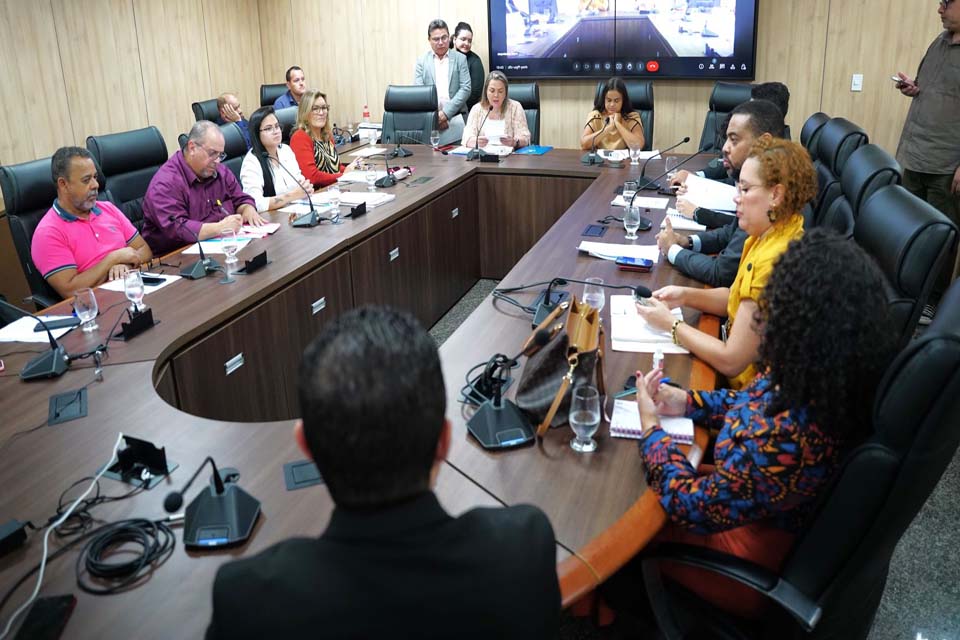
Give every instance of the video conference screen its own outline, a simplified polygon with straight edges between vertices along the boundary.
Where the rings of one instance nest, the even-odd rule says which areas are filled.
[[[509,78],[601,78],[617,75],[627,78],[667,78],[753,80],[755,73],[755,53],[758,0],[488,0],[490,69],[503,71]]]

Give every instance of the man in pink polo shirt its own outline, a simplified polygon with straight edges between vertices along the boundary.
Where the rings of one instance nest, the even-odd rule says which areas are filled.
[[[90,152],[80,147],[64,147],[57,150],[51,161],[52,177],[57,187],[58,197],[38,225],[33,236],[31,250],[33,262],[47,282],[63,297],[72,296],[76,290],[99,285],[106,281],[121,278],[130,270],[152,259],[152,251],[136,229],[117,207],[110,203],[97,201],[99,187],[96,167]]]

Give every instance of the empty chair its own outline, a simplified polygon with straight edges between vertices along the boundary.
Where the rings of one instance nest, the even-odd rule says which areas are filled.
[[[648,151],[652,149],[652,145],[654,125],[654,105],[653,82],[649,80],[625,79],[623,81],[626,87],[628,96],[635,111],[639,114],[644,133],[645,140],[643,150]],[[597,86],[596,95],[600,94],[606,81],[599,81]]]
[[[922,309],[946,260],[957,244],[957,229],[953,222],[931,205],[897,185],[890,185],[879,189],[864,202],[857,216],[854,228],[854,238],[877,262],[886,276],[889,287],[887,294],[891,311],[899,333],[901,345],[906,344],[914,334]]]
[[[53,304],[61,299],[57,293],[45,280],[34,265],[31,255],[31,244],[34,232],[40,221],[52,205],[57,196],[57,189],[52,179],[51,158],[49,157],[24,163],[0,167],[0,184],[9,225],[19,261],[23,270],[35,304],[38,310]]]
[[[86,141],[86,147],[91,152],[98,167],[106,179],[106,185],[110,198],[130,220],[138,230],[142,230],[143,222],[142,200],[153,176],[168,158],[168,152],[162,136],[156,127],[152,126],[141,129],[99,136],[89,136]]]
[[[248,150],[245,139],[240,129],[236,123],[228,123],[220,126],[220,129],[224,136],[224,152],[226,156],[220,166],[230,169],[239,181],[239,177],[243,159]]]
[[[853,226],[862,204],[877,190],[888,185],[901,183],[902,170],[896,160],[877,145],[867,144],[854,151],[845,164],[840,181],[841,195],[832,202],[816,224],[830,227],[848,237],[852,237]]]
[[[811,154],[816,150],[817,141],[819,140],[819,133],[824,125],[830,120],[829,116],[822,112],[817,112],[810,116],[805,122],[802,127],[800,135],[800,141]]]
[[[752,84],[738,84],[726,82],[717,82],[712,91],[709,103],[709,110],[705,119],[699,147],[700,151],[719,153],[724,143],[725,135],[723,124],[729,113],[738,105],[751,99]]]
[[[665,544],[644,561],[644,573],[653,609],[666,636],[726,638],[866,638],[884,590],[891,557],[898,542],[938,482],[960,444],[960,281],[945,294],[933,323],[920,338],[906,347],[893,361],[877,389],[873,406],[871,435],[846,456],[843,467],[809,527],[802,533],[780,574],[708,549]],[[767,595],[775,606],[762,620],[745,622],[718,613],[691,595],[672,588],[660,581],[656,564],[663,559],[670,559],[725,575]]]
[[[217,98],[195,102],[191,105],[196,121],[205,120],[213,122],[217,122],[220,117]]]
[[[538,145],[540,138],[540,107],[539,86],[537,82],[531,83],[520,83],[510,84],[508,92],[510,98],[520,103],[524,110],[526,116],[528,128],[531,134],[531,144]]]
[[[298,107],[288,107],[282,109],[276,110],[275,114],[281,127],[282,133],[282,143],[289,144],[290,137],[292,134],[292,130],[296,123]]]
[[[812,154],[818,180],[818,195],[816,200],[805,208],[804,216],[808,223],[816,224],[841,192],[839,180],[848,159],[856,149],[869,142],[866,132],[858,126],[843,118],[833,118],[822,127],[819,133],[816,154]]]
[[[437,100],[436,87],[432,85],[427,86],[419,85],[407,86],[389,85],[385,93],[382,140],[386,144],[429,144],[430,132],[437,127]]]
[[[276,100],[287,91],[287,86],[284,82],[277,84],[264,84],[260,86],[260,106],[272,106]]]

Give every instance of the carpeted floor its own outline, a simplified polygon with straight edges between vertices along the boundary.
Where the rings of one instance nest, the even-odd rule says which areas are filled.
[[[960,640],[960,507],[960,453],[954,459],[929,499],[901,540],[893,557],[886,588],[870,636],[871,640]],[[440,345],[486,297],[496,285],[496,280],[480,280],[430,331]],[[565,640],[609,640],[612,636],[608,632],[595,628],[590,621],[563,616],[560,636]]]

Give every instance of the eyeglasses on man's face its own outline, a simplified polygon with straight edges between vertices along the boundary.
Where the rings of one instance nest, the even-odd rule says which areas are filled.
[[[220,162],[226,159],[227,155],[225,152],[220,151],[212,150],[208,148],[204,145],[200,143],[195,143],[197,147],[203,149],[206,153],[209,159],[215,159]]]
[[[441,44],[445,43],[449,41],[449,34],[445,34],[441,36],[430,37],[430,41],[435,44]]]
[[[945,10],[955,1],[953,0],[941,0],[938,4],[940,9]]]

